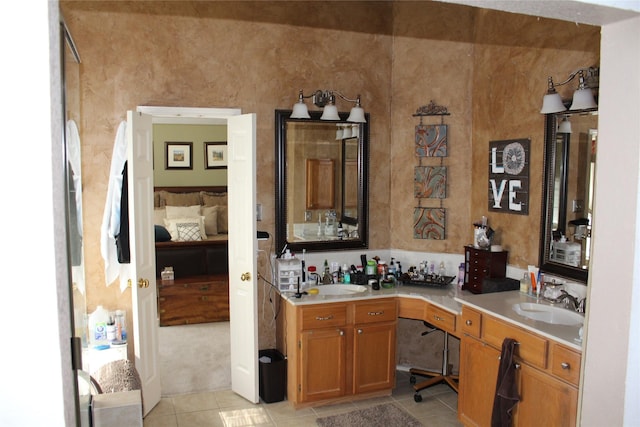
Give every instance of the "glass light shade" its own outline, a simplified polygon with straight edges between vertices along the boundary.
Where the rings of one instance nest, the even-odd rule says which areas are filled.
[[[300,101],[294,104],[290,118],[297,119],[309,119],[310,117],[309,112],[308,114],[308,109],[305,103]]]
[[[543,105],[540,113],[543,114],[557,113],[558,112],[566,111],[566,107],[565,107],[559,94],[554,92],[550,94],[546,94],[543,99]]]
[[[571,123],[567,117],[565,116],[561,122],[559,124],[557,129],[557,133],[564,133],[571,134],[572,130]]]
[[[572,106],[571,104],[570,110],[577,110],[588,109],[597,107],[593,94],[590,88],[581,88],[583,89],[578,89],[574,92]]]
[[[343,131],[343,138],[350,138],[353,136],[351,126],[347,125],[348,126],[344,126]]]
[[[324,108],[322,116],[319,118],[322,120],[340,120],[338,113],[337,107],[333,104],[329,104],[324,107]]]
[[[351,109],[349,117],[347,119],[348,122],[363,123],[367,122],[366,121],[364,113],[364,109],[362,107],[356,106]]]

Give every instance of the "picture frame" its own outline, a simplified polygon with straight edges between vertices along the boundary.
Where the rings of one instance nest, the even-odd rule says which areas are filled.
[[[170,170],[176,169],[177,170],[189,170],[193,169],[193,142],[165,142],[165,169]]]
[[[205,169],[226,169],[228,165],[228,148],[227,141],[221,141],[217,142],[204,142],[205,156]]]

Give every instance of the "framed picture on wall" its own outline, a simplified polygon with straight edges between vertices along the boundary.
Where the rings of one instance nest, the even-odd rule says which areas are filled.
[[[205,154],[205,169],[226,169],[228,164],[228,160],[227,143],[228,142],[224,141],[219,142],[204,142]]]
[[[167,170],[174,169],[193,169],[193,142],[165,142],[165,167]]]

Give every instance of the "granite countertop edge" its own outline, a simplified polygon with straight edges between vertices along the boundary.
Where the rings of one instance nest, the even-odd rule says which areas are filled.
[[[482,294],[474,294],[468,291],[459,290],[453,283],[443,288],[401,285],[390,289],[373,290],[367,286],[365,291],[356,294],[338,295],[305,295],[296,299],[293,292],[279,292],[286,301],[295,306],[300,306],[327,303],[335,303],[364,300],[376,298],[389,298],[400,297],[420,299],[428,302],[455,315],[461,314],[463,305],[467,305],[480,311],[565,345],[575,350],[582,352],[582,342],[579,338],[580,326],[573,326],[557,325],[531,320],[517,314],[512,308],[513,304],[525,302],[551,305],[545,301],[516,291],[511,291]]]

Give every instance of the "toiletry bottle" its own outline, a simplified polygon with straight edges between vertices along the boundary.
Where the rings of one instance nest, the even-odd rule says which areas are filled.
[[[106,332],[107,340],[111,343],[115,341],[116,341],[116,335],[117,329],[115,319],[115,313],[111,312],[110,311],[106,328]]]
[[[397,263],[396,273],[396,277],[399,278],[402,276],[402,267],[400,262]]]
[[[465,270],[465,263],[460,263],[459,267],[458,276],[458,288],[461,290],[464,284]]]
[[[342,268],[343,282],[345,284],[350,284],[351,282],[351,274],[347,264],[343,264]]]
[[[325,258],[324,265],[324,269],[322,277],[322,284],[331,284],[333,280],[332,281],[332,276],[329,267],[328,262]]]
[[[388,267],[388,274],[393,275],[395,278],[396,274],[396,267],[395,260],[392,256],[391,261]]]
[[[443,278],[446,276],[446,272],[445,265],[443,261],[441,261],[439,267],[438,276],[439,278]]]
[[[525,272],[523,275],[522,279],[520,281],[520,292],[525,294],[529,294],[529,274]]]

